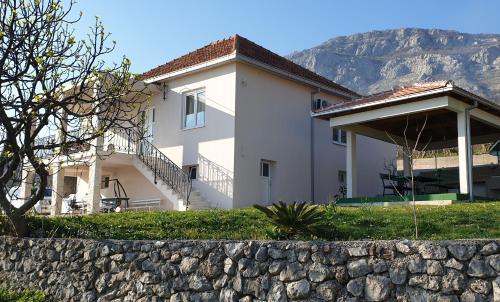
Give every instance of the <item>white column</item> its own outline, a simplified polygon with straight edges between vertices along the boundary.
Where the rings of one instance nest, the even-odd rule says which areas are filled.
[[[462,112],[457,112],[457,123],[458,145],[459,173],[460,193],[465,194],[469,194],[470,199],[472,200],[473,193],[472,180],[472,156],[471,152],[470,129],[470,117],[467,111]]]
[[[19,198],[24,201],[22,202],[25,203],[31,196],[31,191],[33,184],[34,171],[30,170],[29,169],[28,171],[26,167],[23,167],[22,174],[22,179],[20,187]]]
[[[348,130],[346,131],[347,137],[346,160],[346,172],[347,198],[356,197],[357,193],[357,168],[356,145],[356,134],[352,131]]]
[[[101,188],[102,170],[102,161],[97,155],[89,167],[89,180],[88,184],[89,188],[87,210],[88,213],[98,213],[100,210],[100,206],[101,196],[100,192]]]
[[[59,163],[53,166],[52,171],[52,185],[51,208],[51,214],[52,216],[61,214],[63,194],[64,194],[64,167],[63,169]]]
[[[31,165],[28,160],[28,162],[23,162],[22,167],[21,183],[20,187],[19,198],[24,201],[22,202],[25,203],[31,196],[31,190],[32,190],[35,173]],[[32,124],[31,126],[30,135],[34,135],[33,134],[36,128],[36,124]]]
[[[100,136],[92,141],[92,147],[94,155],[91,164],[89,168],[89,181],[88,183],[89,187],[87,211],[89,213],[98,213],[100,210],[101,195],[100,192],[101,188],[102,172],[102,160],[99,155],[100,151],[102,151],[104,140],[104,136]],[[92,123],[95,130],[100,131],[100,120],[98,115],[94,115],[92,119]]]
[[[406,154],[403,151],[403,174],[405,177],[409,177],[410,176],[410,172],[411,166],[410,157]]]
[[[65,150],[61,147],[55,148],[55,153],[59,155],[59,157],[55,159],[55,162],[52,166],[52,185],[51,208],[51,214],[52,216],[61,214],[62,206],[62,202],[64,191],[64,169],[61,162],[64,158]],[[60,144],[66,141],[67,123],[67,115],[65,111],[61,109],[60,114],[60,120],[58,123],[59,130],[55,133],[55,141]]]

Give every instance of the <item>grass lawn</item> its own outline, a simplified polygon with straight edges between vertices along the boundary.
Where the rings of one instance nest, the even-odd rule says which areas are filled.
[[[20,292],[3,289],[0,289],[0,302],[42,302],[47,301],[43,292],[39,291],[31,291],[27,290]]]
[[[29,219],[33,237],[74,237],[94,239],[261,239],[272,239],[272,226],[264,215],[255,209],[237,209],[233,210],[219,210],[188,212],[134,212],[51,218],[35,216]],[[419,231],[419,239],[449,239],[500,238],[500,202],[487,202],[483,203],[462,203],[445,206],[418,206],[417,212]],[[414,234],[411,206],[372,207],[366,206],[355,208],[338,207],[336,214],[326,210],[325,223],[332,231],[318,239],[335,240],[383,239],[412,239]],[[4,216],[0,222],[6,224]]]

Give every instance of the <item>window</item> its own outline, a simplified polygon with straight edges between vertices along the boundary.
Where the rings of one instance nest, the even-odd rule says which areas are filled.
[[[199,90],[185,94],[184,100],[183,117],[183,128],[186,129],[201,127],[205,125],[205,90]]]
[[[346,171],[342,170],[339,170],[338,173],[338,180],[340,184],[345,184],[346,180]]]
[[[270,163],[266,161],[262,161],[261,163],[260,176],[265,177],[270,177]]]
[[[328,101],[324,100],[317,98],[319,99],[314,100],[312,105],[313,109],[314,110],[318,110],[326,108],[330,106],[330,103]]]
[[[332,139],[334,143],[345,145],[347,142],[347,137],[346,132],[347,131],[336,128],[332,128],[333,133],[332,135]]]
[[[101,188],[109,188],[110,177],[108,176],[104,176],[103,178],[102,176],[102,181]]]

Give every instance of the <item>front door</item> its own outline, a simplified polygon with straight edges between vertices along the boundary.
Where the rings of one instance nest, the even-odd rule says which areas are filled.
[[[265,161],[263,160],[260,164],[260,168],[261,190],[261,201],[265,203],[269,203],[271,200],[271,164],[269,161]]]
[[[155,129],[155,109],[156,108],[152,107],[147,109],[145,119],[145,134],[146,138],[150,143],[154,143]]]

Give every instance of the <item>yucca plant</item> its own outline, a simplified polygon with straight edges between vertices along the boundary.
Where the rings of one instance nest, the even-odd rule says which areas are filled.
[[[275,228],[275,230],[279,239],[294,239],[300,236],[319,236],[328,229],[324,223],[324,215],[322,210],[318,207],[307,202],[295,202],[288,204],[281,201],[273,204],[271,206],[267,207],[260,205],[254,205],[254,207],[264,213],[271,221]]]

